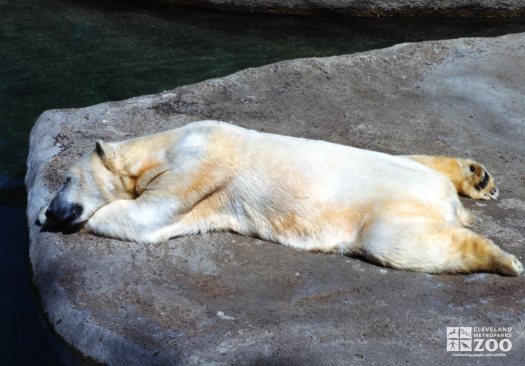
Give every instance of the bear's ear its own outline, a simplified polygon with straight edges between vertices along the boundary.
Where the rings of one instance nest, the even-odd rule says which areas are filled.
[[[112,155],[110,153],[111,149],[108,144],[101,140],[97,140],[97,141],[95,144],[95,150],[102,160]]]
[[[96,146],[95,150],[99,156],[99,157],[104,158],[106,155],[105,149],[106,149],[105,143],[101,140],[97,140],[96,142]]]
[[[95,150],[98,155],[104,164],[109,168],[113,167],[112,160],[112,159],[114,155],[113,148],[110,143],[103,142],[102,140],[97,140]]]

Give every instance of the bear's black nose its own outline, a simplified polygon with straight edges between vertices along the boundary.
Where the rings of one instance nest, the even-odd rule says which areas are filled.
[[[51,220],[63,227],[69,227],[75,225],[77,220],[83,212],[83,207],[78,204],[65,203],[58,201],[53,200],[48,208],[45,213],[46,217]]]

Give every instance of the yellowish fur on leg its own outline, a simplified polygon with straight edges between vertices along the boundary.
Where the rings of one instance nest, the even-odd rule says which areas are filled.
[[[490,240],[468,229],[457,229],[452,231],[452,244],[450,248],[448,261],[450,264],[450,271],[455,272],[491,272],[511,276],[519,276],[523,271],[523,264],[513,255],[505,252]]]
[[[455,187],[459,195],[460,194],[475,199],[488,200],[497,198],[499,193],[494,178],[488,172],[483,165],[471,160],[442,156],[411,155],[409,158],[443,174],[448,177]]]
[[[473,226],[475,222],[475,218],[473,214],[468,210],[463,207],[461,207],[458,211],[458,218],[461,225],[465,227],[473,227]]]

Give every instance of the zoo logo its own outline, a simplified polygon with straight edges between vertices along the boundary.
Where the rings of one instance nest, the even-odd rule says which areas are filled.
[[[500,352],[509,352],[512,348],[512,343],[510,340],[512,328],[508,327],[446,327],[447,342],[446,349],[449,352],[455,352],[452,356],[505,356],[505,353]],[[464,352],[480,352],[477,354],[469,354]],[[481,352],[491,352],[489,354]]]

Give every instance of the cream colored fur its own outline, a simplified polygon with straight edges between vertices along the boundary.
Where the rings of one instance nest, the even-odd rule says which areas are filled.
[[[493,179],[481,165],[469,160],[441,157],[411,156],[395,156],[326,142],[262,133],[217,121],[200,121],[167,132],[121,142],[98,142],[96,151],[73,167],[68,175],[71,181],[64,190],[63,199],[83,206],[84,210],[79,220],[90,232],[107,237],[150,243],[162,242],[174,237],[216,230],[232,230],[240,234],[254,236],[304,250],[339,253],[364,256],[375,262],[397,268],[434,273],[486,271],[518,276],[522,271],[522,265],[516,257],[505,252],[489,240],[467,229],[471,217],[458,199],[458,192],[473,198],[495,199],[498,193]]]

